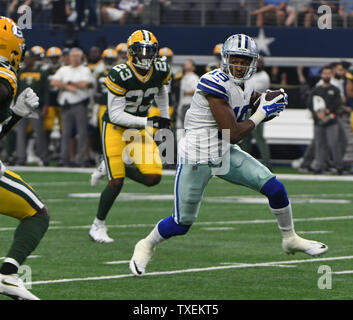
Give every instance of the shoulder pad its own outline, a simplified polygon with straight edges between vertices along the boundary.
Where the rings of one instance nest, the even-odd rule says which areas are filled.
[[[218,96],[228,101],[229,100],[227,90],[226,83],[229,79],[229,77],[224,73],[218,69],[214,70],[205,74],[201,77],[197,86],[198,89],[207,93]]]
[[[104,82],[107,87],[113,94],[120,95],[125,95],[125,94],[127,90],[125,87],[126,80],[132,77],[132,75],[131,71],[127,65],[125,64],[121,64],[113,67],[109,72]]]
[[[12,89],[12,95],[15,96],[17,91],[17,77],[15,73],[11,70],[1,65],[0,66],[0,78],[4,80],[9,84]]]

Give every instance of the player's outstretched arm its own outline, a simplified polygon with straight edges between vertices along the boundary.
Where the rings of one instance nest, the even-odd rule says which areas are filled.
[[[207,99],[212,113],[214,118],[218,124],[220,130],[229,129],[230,143],[234,144],[238,142],[246,136],[255,126],[254,121],[248,120],[241,122],[237,122],[234,111],[230,106],[227,101],[221,98],[209,94],[205,97]]]

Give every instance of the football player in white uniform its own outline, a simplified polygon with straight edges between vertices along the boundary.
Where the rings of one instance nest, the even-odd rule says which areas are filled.
[[[294,231],[291,206],[284,185],[262,164],[236,145],[240,140],[264,120],[269,120],[281,113],[287,104],[287,94],[283,91],[270,101],[266,100],[267,93],[260,94],[253,91],[246,82],[256,71],[258,56],[258,51],[254,40],[247,35],[237,34],[228,38],[225,42],[222,49],[222,64],[220,68],[207,73],[201,77],[194,95],[191,106],[186,115],[184,127],[186,134],[179,144],[178,155],[179,160],[175,179],[173,215],[158,222],[150,234],[145,238],[137,242],[130,264],[130,268],[133,274],[140,276],[144,274],[146,266],[151,258],[157,244],[174,236],[186,234],[197,217],[204,189],[210,179],[214,175],[232,183],[248,187],[260,192],[268,198],[270,210],[277,218],[279,228],[283,237],[282,246],[284,251],[288,253],[303,252],[313,256],[321,255],[329,249],[325,244],[300,238]],[[255,109],[252,115],[248,120],[244,121],[249,105]],[[259,97],[260,101],[256,109],[254,103]],[[229,142],[223,143],[227,134]],[[228,166],[228,170],[221,171]]]

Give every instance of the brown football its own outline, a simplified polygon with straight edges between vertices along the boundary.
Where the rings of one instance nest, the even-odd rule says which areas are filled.
[[[275,91],[270,91],[266,93],[265,98],[266,101],[270,101],[277,97],[278,96],[282,94],[284,94],[279,90],[273,90]],[[258,106],[259,108],[260,98],[262,97],[259,97],[254,103],[254,110],[257,110]],[[262,121],[265,122],[271,120],[277,116],[272,116],[267,119]],[[284,102],[284,99],[282,99],[277,102]]]

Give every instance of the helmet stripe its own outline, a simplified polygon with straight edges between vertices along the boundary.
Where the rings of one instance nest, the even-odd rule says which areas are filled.
[[[151,40],[150,37],[149,32],[145,30],[142,30],[144,39],[146,41],[150,41]]]
[[[248,48],[249,37],[247,36],[245,36],[245,49],[249,49]]]

